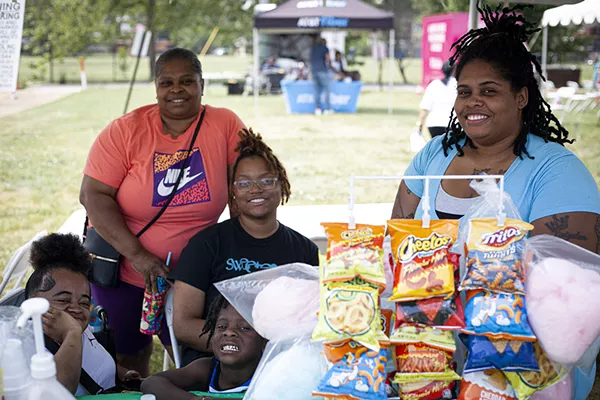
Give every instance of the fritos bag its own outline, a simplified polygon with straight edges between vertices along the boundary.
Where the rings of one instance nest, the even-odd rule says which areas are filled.
[[[385,230],[384,226],[357,224],[355,229],[349,229],[347,223],[322,223],[328,238],[327,262],[323,271],[322,282],[331,282],[347,281],[359,277],[384,289],[386,282],[383,260],[383,244]]]
[[[447,297],[453,294],[455,290],[454,275],[455,265],[448,259],[449,250],[458,235],[458,221],[450,220],[441,220],[431,221],[430,228],[423,228],[421,220],[388,220],[388,230],[392,237],[392,252],[395,260],[393,294],[389,301],[410,301],[433,297]]]
[[[507,218],[503,227],[498,227],[498,222],[496,218],[471,219],[467,245],[467,271],[460,286],[460,290],[484,289],[495,292],[525,294],[524,244],[527,233],[533,229],[532,225],[519,220]]]

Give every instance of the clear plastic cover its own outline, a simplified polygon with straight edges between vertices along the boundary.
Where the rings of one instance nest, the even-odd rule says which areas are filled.
[[[585,371],[592,367],[600,346],[600,296],[600,256],[564,240],[550,235],[539,235],[527,240],[526,246],[527,258],[527,277],[526,281],[527,305],[530,323],[542,347],[551,361],[569,367],[578,367]]]
[[[260,335],[269,340],[283,340],[311,334],[317,322],[317,313],[319,309],[319,273],[318,268],[303,263],[293,263],[241,276],[217,283],[214,285],[247,322],[251,324]]]
[[[271,341],[267,345],[250,386],[244,397],[245,400],[310,400],[318,398],[311,395],[316,388],[327,369],[326,359],[322,356],[323,344],[319,342],[310,342],[310,334],[293,339],[280,341]]]

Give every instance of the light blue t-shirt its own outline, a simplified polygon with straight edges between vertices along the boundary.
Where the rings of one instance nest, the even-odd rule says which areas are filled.
[[[523,220],[530,223],[538,219],[556,214],[571,212],[588,212],[600,214],[600,196],[596,182],[585,166],[571,151],[554,142],[546,142],[536,135],[529,135],[526,146],[527,151],[534,159],[528,157],[516,158],[505,174],[505,190],[511,197]],[[407,169],[404,175],[443,175],[458,152],[454,147],[445,158],[442,146],[443,135],[433,139],[416,155]],[[431,180],[429,189],[431,218],[437,219],[435,212],[435,201],[440,185],[440,180]],[[405,180],[405,184],[417,197],[423,197],[424,180]],[[422,217],[422,201],[415,214],[416,220]]]
[[[583,163],[570,151],[557,143],[547,142],[535,135],[529,135],[526,146],[527,151],[534,159],[528,157],[516,158],[505,174],[505,190],[511,197],[519,211],[522,219],[530,223],[538,219],[556,214],[572,212],[588,212],[600,214],[600,196],[596,182]],[[444,156],[442,145],[443,135],[433,139],[416,155],[407,169],[404,175],[443,175],[458,152],[454,147],[449,152],[448,157]],[[592,388],[595,377],[596,364],[587,374],[577,369],[574,371],[575,400],[586,399]],[[432,180],[429,184],[431,219],[438,219],[435,211],[435,201],[440,185],[440,180]],[[423,197],[424,180],[404,180],[407,186],[417,197]],[[420,219],[423,213],[421,201],[415,214],[415,219]]]

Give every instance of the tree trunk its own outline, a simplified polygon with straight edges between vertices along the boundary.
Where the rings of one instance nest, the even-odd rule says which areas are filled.
[[[150,43],[148,51],[150,74],[149,81],[153,81],[155,76],[156,59],[155,42],[155,31],[154,33],[156,0],[148,0],[148,7],[147,14],[148,18],[147,25],[147,29],[151,34]]]

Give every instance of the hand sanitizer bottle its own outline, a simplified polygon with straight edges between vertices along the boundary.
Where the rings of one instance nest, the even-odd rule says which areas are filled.
[[[21,308],[22,314],[17,321],[17,327],[22,328],[30,317],[33,322],[33,327],[35,340],[36,352],[31,359],[31,375],[32,381],[28,391],[27,400],[71,400],[76,398],[66,388],[59,383],[56,377],[56,366],[53,355],[45,349],[44,344],[42,324],[42,315],[49,310],[49,303],[46,299],[40,298],[31,298],[22,303]]]

